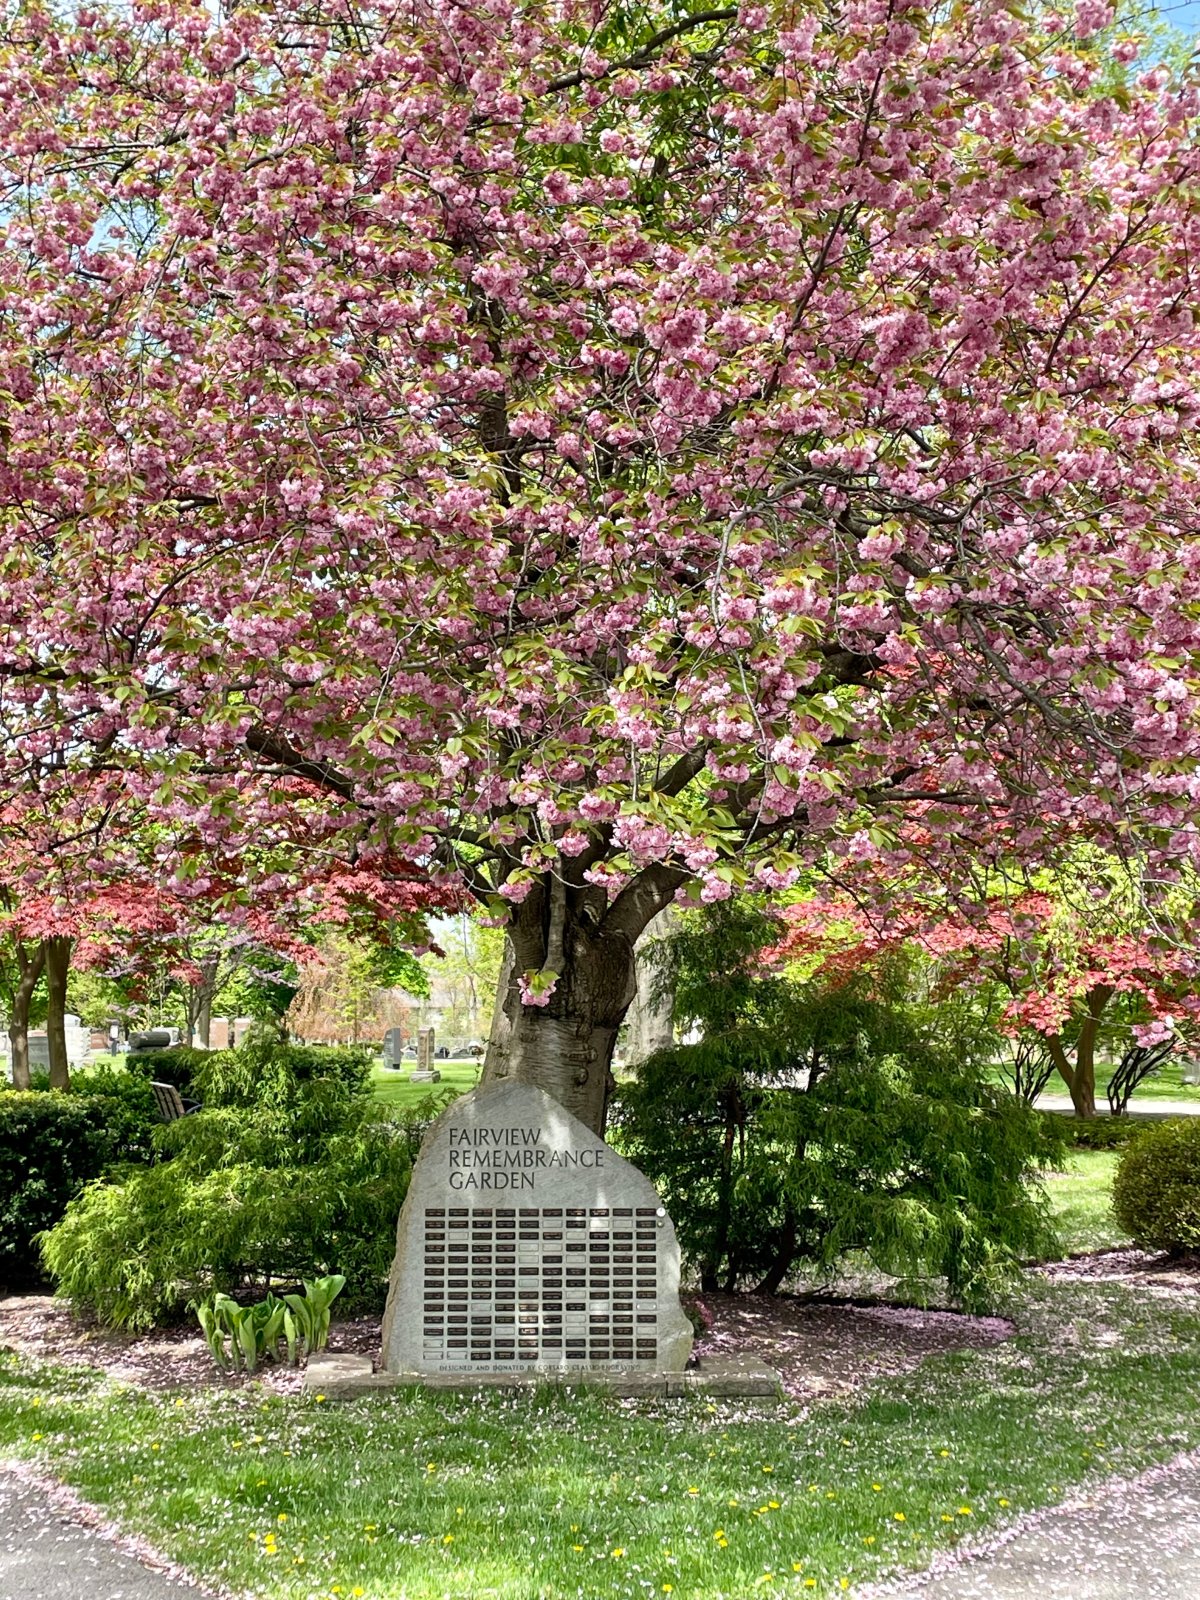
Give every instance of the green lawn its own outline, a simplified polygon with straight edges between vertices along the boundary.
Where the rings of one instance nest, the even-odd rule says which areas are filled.
[[[1138,1298],[1120,1287],[1034,1282],[1023,1291],[1017,1339],[998,1347],[931,1358],[916,1373],[875,1385],[859,1402],[774,1407],[734,1401],[624,1402],[590,1393],[528,1397],[401,1392],[341,1403],[244,1391],[142,1392],[85,1371],[54,1369],[0,1355],[0,1451],[50,1470],[200,1576],[265,1600],[314,1600],[317,1595],[412,1600],[486,1596],[508,1600],[676,1595],[692,1600],[843,1591],[884,1571],[923,1566],[935,1552],[1112,1474],[1132,1474],[1200,1443],[1195,1374],[1200,1364],[1200,1307]]]
[[[386,1104],[406,1109],[412,1109],[429,1100],[432,1095],[443,1095],[448,1089],[460,1094],[474,1087],[478,1081],[482,1066],[481,1059],[451,1060],[434,1063],[443,1076],[437,1084],[412,1083],[408,1080],[416,1062],[407,1062],[397,1071],[378,1065],[371,1070],[375,1096]]]
[[[1142,1100],[1167,1099],[1200,1102],[1200,1085],[1185,1085],[1182,1081],[1182,1064],[1176,1060],[1170,1060],[1162,1067],[1158,1074],[1143,1080],[1134,1093],[1131,1104],[1135,1109]],[[1096,1098],[1100,1114],[1107,1114],[1108,1107],[1105,1090],[1113,1065],[1102,1061],[1096,1065]],[[1056,1074],[1049,1079],[1044,1092],[1047,1096],[1066,1097],[1066,1086]],[[988,1070],[996,1082],[1007,1088],[1011,1085],[997,1064]]]
[[[1159,1073],[1143,1081],[1136,1090],[1131,1104],[1136,1105],[1139,1099],[1167,1098],[1200,1102],[1200,1085],[1186,1085],[1182,1083],[1182,1063],[1173,1059],[1164,1064]],[[1097,1086],[1100,1103],[1106,1105],[1104,1098],[1104,1086],[1112,1069],[1100,1064],[1097,1068]]]
[[[1065,1254],[1091,1251],[1128,1243],[1128,1237],[1118,1227],[1111,1213],[1111,1191],[1118,1155],[1117,1151],[1075,1151],[1070,1155],[1065,1171],[1047,1175],[1046,1183],[1055,1223]]]

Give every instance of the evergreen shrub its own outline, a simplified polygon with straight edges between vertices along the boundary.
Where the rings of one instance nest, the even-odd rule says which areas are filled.
[[[155,1115],[150,1087],[120,1072],[94,1070],[66,1093],[6,1091],[0,1094],[0,1284],[12,1289],[33,1287],[43,1280],[36,1236],[59,1221],[70,1201],[87,1185],[117,1163],[148,1160]]]
[[[1149,1124],[1124,1148],[1118,1161],[1113,1188],[1113,1211],[1119,1225],[1139,1246],[1178,1254],[1200,1251],[1200,1118],[1180,1118]]]
[[[315,1072],[310,1058],[288,1049],[286,1062],[268,1062],[268,1041],[258,1041],[258,1077],[245,1076],[236,1060],[246,1049],[209,1057],[198,1085],[205,1094],[206,1109],[155,1130],[157,1165],[89,1186],[43,1240],[44,1262],[63,1294],[110,1325],[142,1328],[180,1316],[189,1302],[216,1293],[259,1293],[339,1272],[347,1278],[343,1304],[366,1309],[381,1305],[394,1246],[396,1220],[409,1180],[410,1156],[405,1130],[377,1105],[345,1061],[332,1061],[332,1076]],[[240,1104],[257,1083],[267,1100]]]
[[[649,1058],[619,1090],[611,1113],[613,1141],[655,1181],[674,1220],[683,1252],[705,1290],[751,1288],[773,1293],[799,1273],[829,1277],[848,1256],[858,1254],[917,1294],[932,1277],[942,1277],[959,1303],[974,1310],[991,1304],[1025,1257],[1053,1255],[1055,1243],[1036,1172],[1061,1161],[1061,1131],[989,1080],[986,1058],[964,1050],[962,1030],[886,991],[879,973],[825,987],[774,973],[760,954],[771,933],[770,921],[745,906],[714,909],[676,942],[677,995],[683,1020],[702,1023],[703,1041],[674,1047]]]
[[[128,1072],[138,1076],[147,1082],[156,1081],[173,1085],[184,1098],[198,1098],[195,1085],[198,1071],[208,1063],[213,1053],[202,1049],[186,1046],[173,1046],[132,1052],[126,1055],[125,1061]]]
[[[1059,1125],[1068,1145],[1076,1149],[1101,1151],[1119,1149],[1138,1136],[1144,1125],[1137,1119],[1126,1116],[1115,1117],[1103,1116],[1086,1120],[1049,1113],[1044,1113],[1053,1123]]]

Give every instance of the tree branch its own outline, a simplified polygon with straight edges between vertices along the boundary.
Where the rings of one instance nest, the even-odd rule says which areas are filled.
[[[631,55],[609,64],[602,72],[589,75],[580,70],[558,76],[547,84],[547,93],[553,93],[579,86],[586,82],[598,82],[620,71],[648,65],[662,46],[692,29],[714,22],[735,21],[738,14],[738,7],[727,7],[697,13],[659,30]]]

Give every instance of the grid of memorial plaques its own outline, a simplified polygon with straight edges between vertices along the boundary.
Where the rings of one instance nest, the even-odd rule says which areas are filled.
[[[657,1356],[657,1246],[660,1212],[654,1208],[447,1208],[427,1208],[424,1215],[424,1364],[438,1366],[532,1364],[548,1366],[655,1363]]]

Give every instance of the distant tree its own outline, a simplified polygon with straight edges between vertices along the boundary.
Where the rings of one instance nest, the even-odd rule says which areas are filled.
[[[1136,1085],[1165,1059],[1163,1046],[1188,1037],[1199,1021],[1196,879],[1188,872],[1172,885],[1154,885],[1130,876],[1127,862],[1092,850],[1077,850],[1068,868],[1054,880],[1042,873],[1040,887],[1022,885],[975,900],[930,899],[883,919],[842,895],[821,895],[788,908],[778,956],[802,963],[806,972],[838,979],[868,969],[907,947],[923,955],[940,992],[974,991],[997,1027],[1015,1041],[1014,1085],[1022,1098],[1030,1098],[1049,1080],[1046,1064],[1063,1080],[1079,1117],[1095,1116],[1097,1055],[1103,1044],[1120,1056],[1111,1086],[1112,1109],[1123,1112]]]

